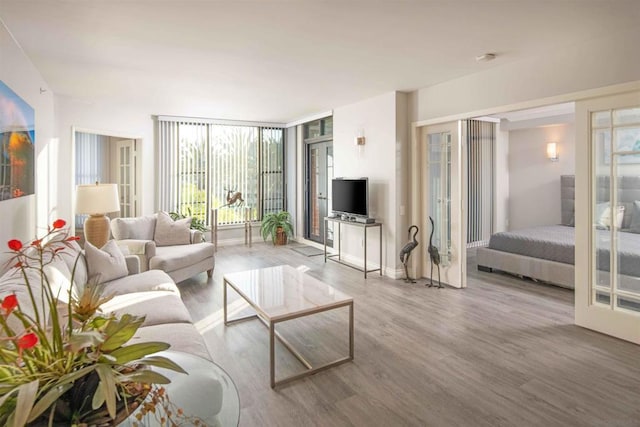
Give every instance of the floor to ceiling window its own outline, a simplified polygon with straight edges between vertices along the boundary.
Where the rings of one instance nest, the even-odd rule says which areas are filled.
[[[199,218],[210,226],[210,209],[218,209],[218,225],[242,223],[248,214],[250,220],[260,220],[264,214],[284,210],[284,132],[283,128],[212,123],[207,121],[166,119],[158,118],[158,173],[159,209],[173,211]]]

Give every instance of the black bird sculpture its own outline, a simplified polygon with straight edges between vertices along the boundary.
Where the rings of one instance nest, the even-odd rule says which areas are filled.
[[[400,254],[400,261],[403,263],[406,275],[405,282],[412,283],[417,283],[414,279],[410,278],[408,271],[408,263],[411,253],[419,244],[416,238],[417,233],[419,232],[419,228],[415,225],[411,225],[408,230],[408,235],[411,240],[401,249]],[[415,231],[412,237],[411,232],[415,227]]]
[[[443,288],[440,279],[440,265],[441,261],[439,252],[437,247],[432,244],[432,239],[434,234],[435,228],[433,219],[430,216],[429,218],[432,228],[429,240],[428,252],[430,257],[431,264],[431,268],[430,283],[428,287],[434,286],[433,281],[433,266],[436,265],[438,273],[438,288]]]

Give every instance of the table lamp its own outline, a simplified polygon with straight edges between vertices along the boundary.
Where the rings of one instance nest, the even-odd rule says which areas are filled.
[[[109,240],[110,234],[110,220],[104,214],[119,211],[120,207],[117,184],[101,184],[97,182],[95,184],[83,185],[78,185],[76,193],[76,213],[81,214],[90,214],[84,224],[84,228],[85,240],[100,249]]]

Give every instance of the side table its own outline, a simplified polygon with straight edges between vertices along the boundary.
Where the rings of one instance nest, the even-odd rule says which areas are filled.
[[[188,375],[161,368],[154,367],[153,369],[170,379],[172,382],[163,386],[171,402],[184,411],[185,416],[194,416],[200,418],[207,426],[238,427],[240,409],[239,398],[236,387],[229,375],[220,367],[213,362],[198,356],[183,352],[168,350],[156,354],[169,358],[185,370]],[[135,412],[120,425],[130,427],[137,421]],[[155,425],[155,418],[148,420],[144,417],[138,425],[148,426]]]

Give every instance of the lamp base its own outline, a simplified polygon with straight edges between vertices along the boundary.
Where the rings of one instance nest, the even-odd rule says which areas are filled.
[[[106,244],[110,236],[110,220],[103,214],[92,214],[86,220],[84,224],[84,228],[85,240],[89,242],[95,247],[100,248]]]

